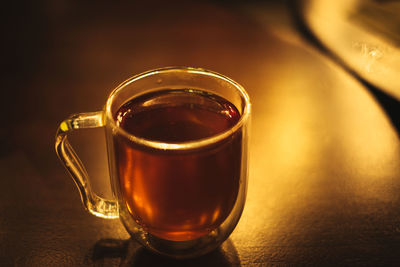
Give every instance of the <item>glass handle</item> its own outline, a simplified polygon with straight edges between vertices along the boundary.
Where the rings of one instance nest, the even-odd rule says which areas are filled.
[[[104,199],[93,192],[90,186],[87,172],[84,166],[72,147],[67,138],[67,134],[71,131],[86,128],[104,127],[103,116],[103,111],[98,112],[88,113],[83,113],[72,115],[61,123],[57,131],[55,145],[56,152],[58,156],[71,175],[80,193],[82,202],[85,208],[91,213],[99,217],[111,219],[120,217],[119,216],[117,201]]]

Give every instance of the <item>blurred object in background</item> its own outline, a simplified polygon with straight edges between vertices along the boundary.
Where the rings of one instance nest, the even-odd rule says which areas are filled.
[[[400,0],[339,0],[335,1],[325,0],[299,0],[300,14],[305,25],[322,45],[337,57],[347,67],[353,71],[363,79],[374,85],[399,100],[400,96]]]

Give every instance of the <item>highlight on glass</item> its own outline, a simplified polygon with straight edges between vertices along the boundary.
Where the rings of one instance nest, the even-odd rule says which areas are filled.
[[[243,210],[246,196],[248,173],[248,128],[251,106],[248,94],[238,83],[220,74],[202,69],[186,67],[169,67],[150,71],[132,77],[112,91],[103,110],[97,112],[75,114],[61,122],[56,137],[56,152],[77,185],[85,208],[93,214],[103,218],[119,218],[131,236],[145,247],[159,254],[177,258],[184,258],[202,255],[217,247],[226,240],[237,224]],[[113,199],[103,199],[92,191],[86,170],[68,141],[67,136],[74,129],[101,127],[105,128],[110,177]]]

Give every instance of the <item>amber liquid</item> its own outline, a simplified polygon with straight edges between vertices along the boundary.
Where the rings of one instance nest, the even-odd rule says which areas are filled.
[[[120,136],[114,138],[117,165],[121,193],[127,209],[135,221],[151,234],[164,239],[178,241],[190,240],[203,236],[219,226],[229,215],[235,203],[238,194],[241,168],[242,146],[242,135],[240,131],[217,143],[196,150],[182,151],[160,150],[136,144]],[[240,119],[240,114],[234,105],[222,98],[208,93],[191,90],[164,90],[139,97],[124,104],[115,115],[116,122],[129,133],[145,139],[170,143],[179,143],[198,140],[218,134],[232,127]]]

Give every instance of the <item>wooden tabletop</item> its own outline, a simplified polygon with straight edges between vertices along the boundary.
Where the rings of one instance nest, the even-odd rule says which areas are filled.
[[[267,5],[255,1],[252,5],[222,1],[174,1],[114,3],[89,3],[74,1],[44,1],[11,6],[5,24],[8,29],[3,37],[5,48],[2,96],[3,125],[0,134],[0,266],[316,266],[400,266],[400,147],[399,136],[385,111],[370,91],[333,61],[303,39],[288,22],[284,6],[269,1]],[[72,180],[57,158],[54,149],[54,138],[58,123],[73,113],[101,110],[111,90],[130,76],[150,69],[173,65],[200,67],[216,71],[234,79],[246,88],[252,100],[253,108],[250,147],[250,172],[247,202],[241,220],[229,239],[217,250],[200,258],[187,261],[168,260],[146,251],[131,239],[118,220],[105,220],[92,216],[83,209],[78,192]],[[102,129],[81,131],[71,138],[88,170],[95,190],[105,196],[110,196],[105,143]]]

